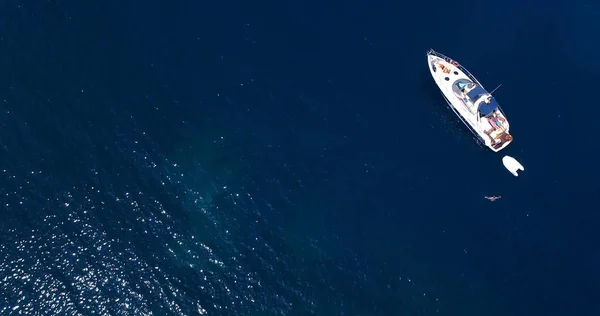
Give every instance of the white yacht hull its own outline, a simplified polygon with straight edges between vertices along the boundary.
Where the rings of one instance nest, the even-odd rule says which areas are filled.
[[[503,149],[513,140],[509,133],[509,125],[507,120],[499,106],[490,114],[494,117],[484,117],[475,103],[480,103],[469,101],[466,92],[461,93],[456,85],[457,81],[463,83],[470,82],[483,88],[474,76],[456,62],[446,56],[431,50],[427,53],[428,61],[428,67],[433,78],[449,106],[480,141],[493,151],[497,152]],[[493,120],[497,118],[503,120],[498,122],[498,126],[488,122],[488,118]],[[487,91],[479,90],[485,92],[477,96],[491,96]]]

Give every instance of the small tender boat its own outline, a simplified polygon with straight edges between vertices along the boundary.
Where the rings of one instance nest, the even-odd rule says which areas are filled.
[[[497,152],[505,148],[513,139],[509,131],[509,122],[496,100],[479,82],[476,78],[457,62],[431,49],[427,52],[428,64],[431,73],[442,94],[451,108],[472,132],[476,136],[492,151]]]
[[[518,170],[524,171],[524,167],[514,158],[508,155],[503,157],[502,161],[505,168],[515,176],[518,177]]]

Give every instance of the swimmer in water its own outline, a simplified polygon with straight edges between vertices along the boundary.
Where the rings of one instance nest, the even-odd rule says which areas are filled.
[[[501,196],[490,196],[492,197],[485,196],[485,198],[491,201],[494,201],[501,198]]]

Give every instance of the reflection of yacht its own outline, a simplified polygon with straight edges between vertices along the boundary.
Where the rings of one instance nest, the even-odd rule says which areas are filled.
[[[427,53],[429,69],[435,81],[447,102],[453,110],[471,131],[488,147],[495,152],[502,150],[512,141],[512,137],[509,133],[509,124],[503,112],[493,96],[483,88],[476,78],[457,62],[431,49]]]

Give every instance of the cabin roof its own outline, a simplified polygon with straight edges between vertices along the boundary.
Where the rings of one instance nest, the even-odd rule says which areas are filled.
[[[482,114],[480,115],[485,116],[493,112],[497,109],[499,108],[499,104],[497,102],[494,98],[490,96],[489,98],[490,102],[489,104],[484,101],[480,102],[479,108],[478,111]]]
[[[479,85],[476,85],[472,90],[467,93],[468,96],[471,100],[476,101],[479,97],[479,96],[483,94],[487,94],[488,92]]]

